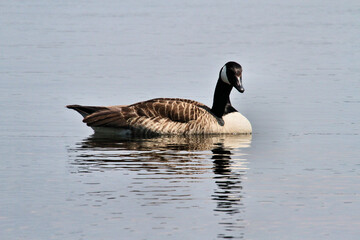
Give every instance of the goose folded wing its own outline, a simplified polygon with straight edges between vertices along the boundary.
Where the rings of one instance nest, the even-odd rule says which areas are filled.
[[[204,111],[208,111],[208,107],[198,102],[192,100],[173,98],[159,98],[146,101],[142,102],[131,105],[129,107],[133,108],[138,116],[143,116],[151,118],[158,118],[156,117],[165,118],[171,120],[171,121],[184,123],[188,122],[192,120],[196,120]]]
[[[169,122],[180,123],[187,123],[198,118],[206,112],[210,110],[204,105],[195,101],[185,99],[169,98],[158,98],[133,104],[126,106],[118,106],[108,107],[104,110],[98,111],[84,118],[83,122],[84,122],[91,127],[103,127],[126,128],[151,128],[152,125],[157,128],[162,125],[168,124]]]

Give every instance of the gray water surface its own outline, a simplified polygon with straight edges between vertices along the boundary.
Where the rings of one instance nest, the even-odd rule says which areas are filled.
[[[73,1],[39,1],[2,1],[0,7],[0,239],[226,239],[357,239],[360,233],[360,160],[360,67],[360,1],[222,1]],[[114,139],[95,136],[82,122],[79,114],[63,107],[68,104],[101,105],[127,104],[158,97],[176,97],[193,99],[211,106],[213,92],[220,68],[231,59],[243,65],[244,94],[232,91],[231,99],[234,106],[251,121],[254,131],[252,136],[179,137],[144,139]]]

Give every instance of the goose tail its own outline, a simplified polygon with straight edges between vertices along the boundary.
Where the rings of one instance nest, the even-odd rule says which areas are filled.
[[[72,105],[67,105],[66,107],[70,109],[72,109],[76,111],[82,115],[84,117],[85,117],[94,113],[98,111],[104,110],[108,108],[104,107],[98,106],[90,106]]]

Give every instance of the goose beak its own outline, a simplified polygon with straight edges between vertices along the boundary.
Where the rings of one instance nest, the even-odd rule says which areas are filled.
[[[242,93],[246,90],[243,88],[242,82],[242,78],[240,77],[241,78],[237,79],[233,85],[240,93]]]

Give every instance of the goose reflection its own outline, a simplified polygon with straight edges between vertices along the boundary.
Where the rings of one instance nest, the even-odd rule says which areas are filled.
[[[119,150],[123,149],[134,150],[174,150],[197,151],[209,150],[219,148],[233,149],[240,148],[246,148],[250,146],[252,135],[211,135],[207,136],[202,135],[184,136],[167,136],[143,138],[127,137],[117,137],[97,134],[93,134],[78,144],[77,145],[76,149],[87,148],[91,149],[98,148],[105,150],[115,148]]]
[[[200,136],[182,137],[178,136],[153,138],[110,138],[99,135],[92,135],[76,145],[75,148],[69,149],[71,154],[75,154],[75,161],[71,164],[78,167],[77,172],[88,172],[88,173],[113,169],[147,172],[155,172],[165,175],[173,173],[180,175],[184,178],[189,177],[197,177],[190,175],[201,174],[207,172],[213,168],[206,160],[209,156],[208,150],[213,150],[214,156],[225,157],[216,153],[217,149],[225,147],[229,149],[249,147],[251,136],[208,136]],[[214,162],[218,172],[226,169],[218,162]]]
[[[242,179],[246,171],[246,159],[242,149],[250,146],[251,136],[240,136],[236,135],[226,136],[191,136],[183,137],[177,136],[153,138],[111,138],[98,135],[92,135],[79,143],[69,151],[72,158],[71,164],[77,173],[85,174],[95,172],[103,172],[113,170],[122,171],[127,174],[131,172],[135,173],[134,181],[127,195],[135,194],[135,198],[140,198],[142,206],[159,205],[179,201],[180,207],[189,208],[200,201],[196,194],[200,194],[204,199],[204,192],[194,193],[191,189],[199,184],[209,185],[209,180],[216,183],[216,187],[210,198],[215,201],[214,215],[219,219],[219,224],[224,228],[224,233],[218,234],[217,238],[238,238],[240,233],[237,228],[242,228]]]

